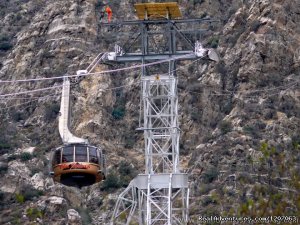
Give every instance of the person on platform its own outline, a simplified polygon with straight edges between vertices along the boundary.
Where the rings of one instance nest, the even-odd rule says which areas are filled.
[[[111,22],[112,15],[112,11],[110,7],[108,6],[106,6],[105,11],[107,14],[108,18],[108,22]]]

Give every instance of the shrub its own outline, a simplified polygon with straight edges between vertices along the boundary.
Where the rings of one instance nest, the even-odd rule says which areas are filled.
[[[232,126],[230,122],[228,121],[222,121],[219,126],[220,130],[221,130],[222,134],[225,134],[231,131],[232,130]]]
[[[222,61],[220,62],[215,65],[215,69],[217,73],[222,74],[220,75],[225,76],[227,74],[227,70],[225,66],[225,63]]]
[[[259,120],[256,121],[252,124],[245,125],[243,128],[243,130],[246,134],[250,135],[255,138],[260,138],[261,134],[260,135],[260,130],[261,130],[265,129],[266,125],[265,123]]]
[[[113,108],[112,115],[114,119],[118,120],[122,119],[125,115],[125,108],[126,100],[122,89],[118,89],[115,94],[116,96],[116,102]]]
[[[6,173],[6,172],[8,169],[8,165],[5,163],[1,163],[0,166],[0,175]]]
[[[200,122],[201,118],[201,116],[198,108],[193,108],[190,112],[191,119],[196,122]]]
[[[13,47],[13,46],[10,42],[4,41],[5,42],[0,42],[0,50],[5,51],[7,51]]]
[[[292,137],[292,145],[294,150],[300,149],[300,134],[294,134]]]
[[[21,161],[24,161],[22,162],[30,160],[33,158],[32,154],[27,152],[24,152],[20,154],[20,157]]]
[[[33,187],[29,185],[26,185],[22,188],[21,193],[23,196],[25,201],[30,200],[31,200],[36,197],[38,197],[44,194],[43,193],[43,192],[34,188]]]
[[[204,18],[208,16],[207,12],[202,13],[199,17],[200,19]]]
[[[0,140],[0,155],[7,153],[8,151],[11,147],[11,145],[10,144],[6,142],[1,142]]]
[[[125,161],[121,161],[120,165],[119,166],[118,171],[120,175],[120,186],[126,187],[129,183],[137,174],[137,172],[133,166],[129,163]]]
[[[7,160],[9,162],[15,160],[19,157],[18,156],[14,154],[13,154],[9,156],[8,155]]]
[[[120,186],[123,187],[127,187],[130,182],[132,179],[130,176],[121,176],[120,179]]]
[[[209,47],[213,48],[217,48],[219,43],[219,37],[213,37],[209,39],[208,43]]]
[[[43,215],[42,211],[41,211],[36,208],[28,208],[26,211],[26,216],[31,220],[36,220],[38,218],[42,218],[43,216]]]
[[[134,133],[130,132],[131,133],[127,133],[125,136],[125,143],[124,147],[127,148],[133,148],[133,147],[136,142]]]
[[[250,174],[246,172],[242,172],[238,174],[237,180],[242,184],[251,183],[253,182],[252,178]]]
[[[108,191],[112,189],[116,189],[121,187],[121,183],[119,178],[116,173],[111,173],[109,174],[108,174],[106,178],[102,184],[101,190],[106,190]]]
[[[8,36],[1,34],[0,37],[0,42],[10,41],[9,40],[10,38]]]
[[[212,205],[208,207],[203,211],[203,213],[204,215],[209,217],[212,216],[218,216],[220,215],[220,211],[213,205]],[[209,224],[217,224],[215,223],[206,223]]]
[[[212,184],[201,184],[199,187],[198,191],[199,195],[201,195],[208,194],[213,188]]]
[[[23,195],[18,193],[17,193],[15,197],[17,202],[20,203],[24,203],[25,199]]]
[[[18,13],[15,18],[16,21],[20,21],[22,19],[22,15],[19,13]]]
[[[9,156],[8,155],[8,159],[7,157],[8,162],[15,160],[18,158],[17,155],[13,154]]]
[[[103,200],[104,199],[100,198],[98,199],[97,200],[97,206],[100,207],[103,205]]]
[[[203,0],[193,0],[193,4],[195,5],[197,4],[201,4],[205,1]]]
[[[286,152],[277,152],[275,147],[270,146],[266,141],[261,144],[260,150],[263,154],[258,166],[265,167],[265,171],[258,171],[258,175],[268,174],[268,182],[255,182],[251,189],[251,198],[244,194],[239,199],[235,198],[238,205],[234,204],[230,210],[234,215],[254,217],[260,216],[265,218],[276,214],[280,216],[285,215],[296,215],[299,210],[299,176],[299,172],[295,170],[294,166],[295,166],[294,162],[299,162],[299,149],[292,152],[290,148],[285,149]],[[290,180],[289,182],[281,180],[285,173]],[[287,191],[282,191],[282,189],[277,187],[284,187]],[[269,164],[269,166],[265,165]]]
[[[210,141],[215,137],[210,133],[206,133],[203,138],[203,142],[205,143]]]
[[[114,109],[113,108],[112,114],[113,118],[117,120],[118,120],[122,119],[125,115],[125,108],[123,107],[118,107]]]
[[[60,108],[59,104],[55,103],[53,104],[47,105],[45,110],[45,114],[44,118],[46,122],[50,122],[54,120],[57,116],[60,110]]]
[[[231,111],[233,107],[232,101],[231,103],[230,101],[226,103],[221,106],[221,111],[225,113],[225,114],[229,114]]]
[[[97,0],[96,4],[95,5],[96,8],[100,8],[104,6],[104,2],[103,4],[102,0]]]
[[[118,171],[121,176],[127,176],[125,175],[131,176],[135,176],[136,174],[136,172],[134,168],[129,162],[125,161],[121,161],[119,165]]]
[[[80,214],[82,222],[83,225],[85,225],[92,224],[92,219],[87,209],[85,208],[76,208],[76,211]]]
[[[31,176],[35,175],[35,174],[40,172],[41,170],[39,168],[35,167],[31,169]]]
[[[204,207],[209,205],[210,204],[215,203],[214,199],[212,197],[208,196],[207,196],[203,198],[202,203],[202,204]]]
[[[261,22],[256,20],[254,21],[253,21],[251,25],[249,26],[251,26],[251,30],[255,32],[256,33],[261,25],[263,24],[259,23]]]
[[[31,132],[28,136],[28,137],[31,141],[32,145],[39,145],[41,141],[41,137],[40,133],[39,128],[35,128],[35,129],[31,131]]]
[[[4,198],[4,192],[0,191],[0,202],[3,202]]]
[[[256,132],[254,127],[250,125],[247,125],[243,127],[243,131],[246,133],[251,135]]]
[[[21,112],[13,111],[11,114],[12,119],[16,122],[17,122],[24,119],[24,117],[22,113]]]
[[[219,172],[218,174],[218,171],[216,167],[209,167],[211,168],[207,168],[209,169],[203,173],[203,182],[206,183],[210,183],[215,180],[218,176]]]
[[[276,115],[276,110],[272,109],[266,109],[263,113],[263,114],[265,120],[276,119],[277,113]]]
[[[15,195],[15,198],[18,203],[23,203],[28,200],[32,200],[33,198],[38,197],[44,194],[43,193],[43,192],[34,188],[30,185],[26,185],[22,187],[20,192]]]

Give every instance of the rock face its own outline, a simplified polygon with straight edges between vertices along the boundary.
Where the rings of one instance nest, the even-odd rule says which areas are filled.
[[[194,1],[180,0],[179,3],[184,17],[198,17],[219,19],[201,41],[207,47],[216,48],[222,60],[215,64],[204,61],[187,65],[183,63],[177,74],[179,81],[179,119],[182,132],[180,143],[183,169],[190,171],[191,193],[192,197],[190,211],[192,223],[197,224],[198,215],[229,215],[234,210],[233,216],[252,215],[249,209],[260,212],[259,202],[267,202],[276,195],[286,206],[277,210],[278,214],[295,215],[299,207],[285,199],[299,199],[299,192],[298,185],[299,161],[300,94],[299,90],[300,70],[300,2],[296,0],[284,1],[280,0],[242,1],[221,0],[217,1],[206,0]],[[99,184],[80,189],[54,184],[48,173],[49,152],[62,144],[58,133],[57,120],[59,109],[60,91],[61,79],[0,84],[0,224],[109,224],[115,197],[120,190],[114,189],[105,189]],[[113,20],[134,19],[133,1],[59,0],[0,1],[0,30],[0,80],[18,80],[36,78],[48,78],[74,73],[80,69],[85,69],[98,53],[113,49],[115,37],[113,32],[99,23],[100,13],[104,4],[109,3],[113,11]],[[143,135],[135,131],[139,122],[139,78],[135,71],[86,77],[81,79],[72,79],[72,130],[76,135],[88,138],[90,142],[105,148],[109,170],[117,177],[120,173],[121,161],[130,162],[139,172],[143,171]],[[4,98],[3,94],[25,91],[43,88],[54,88],[23,95],[12,95]],[[118,65],[98,65],[94,71],[110,69]],[[257,197],[257,189],[263,194]],[[119,89],[111,89],[117,86],[124,87]],[[274,206],[268,212],[275,212]],[[121,187],[115,183],[112,187]]]
[[[68,223],[66,224],[73,225],[80,225],[82,224],[81,219],[81,217],[77,211],[73,209],[69,209],[67,212],[68,218]]]

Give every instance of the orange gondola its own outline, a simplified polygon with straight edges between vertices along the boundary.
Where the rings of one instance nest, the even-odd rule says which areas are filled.
[[[70,186],[75,186],[79,187],[86,186],[99,182],[105,178],[105,158],[102,150],[96,147],[86,144],[69,144],[58,148],[53,152],[52,157],[52,173],[54,181],[59,182],[65,185]]]

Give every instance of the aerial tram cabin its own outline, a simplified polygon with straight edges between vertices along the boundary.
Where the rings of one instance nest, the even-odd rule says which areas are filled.
[[[87,186],[101,181],[105,179],[105,173],[106,169],[105,160],[105,156],[102,151],[102,149],[89,144],[87,139],[77,137],[71,133],[69,129],[70,101],[70,80],[66,77],[64,78],[59,118],[59,132],[64,145],[55,149],[52,153],[50,166],[51,170],[50,174],[53,176],[53,180],[68,186],[73,186],[81,188],[83,186]]]
[[[105,179],[105,159],[102,153],[101,149],[97,148],[97,147],[85,144],[69,144],[58,148],[55,150],[52,156],[52,165],[53,177],[54,181],[59,182],[65,185],[70,186],[78,186],[78,187],[91,185]]]

